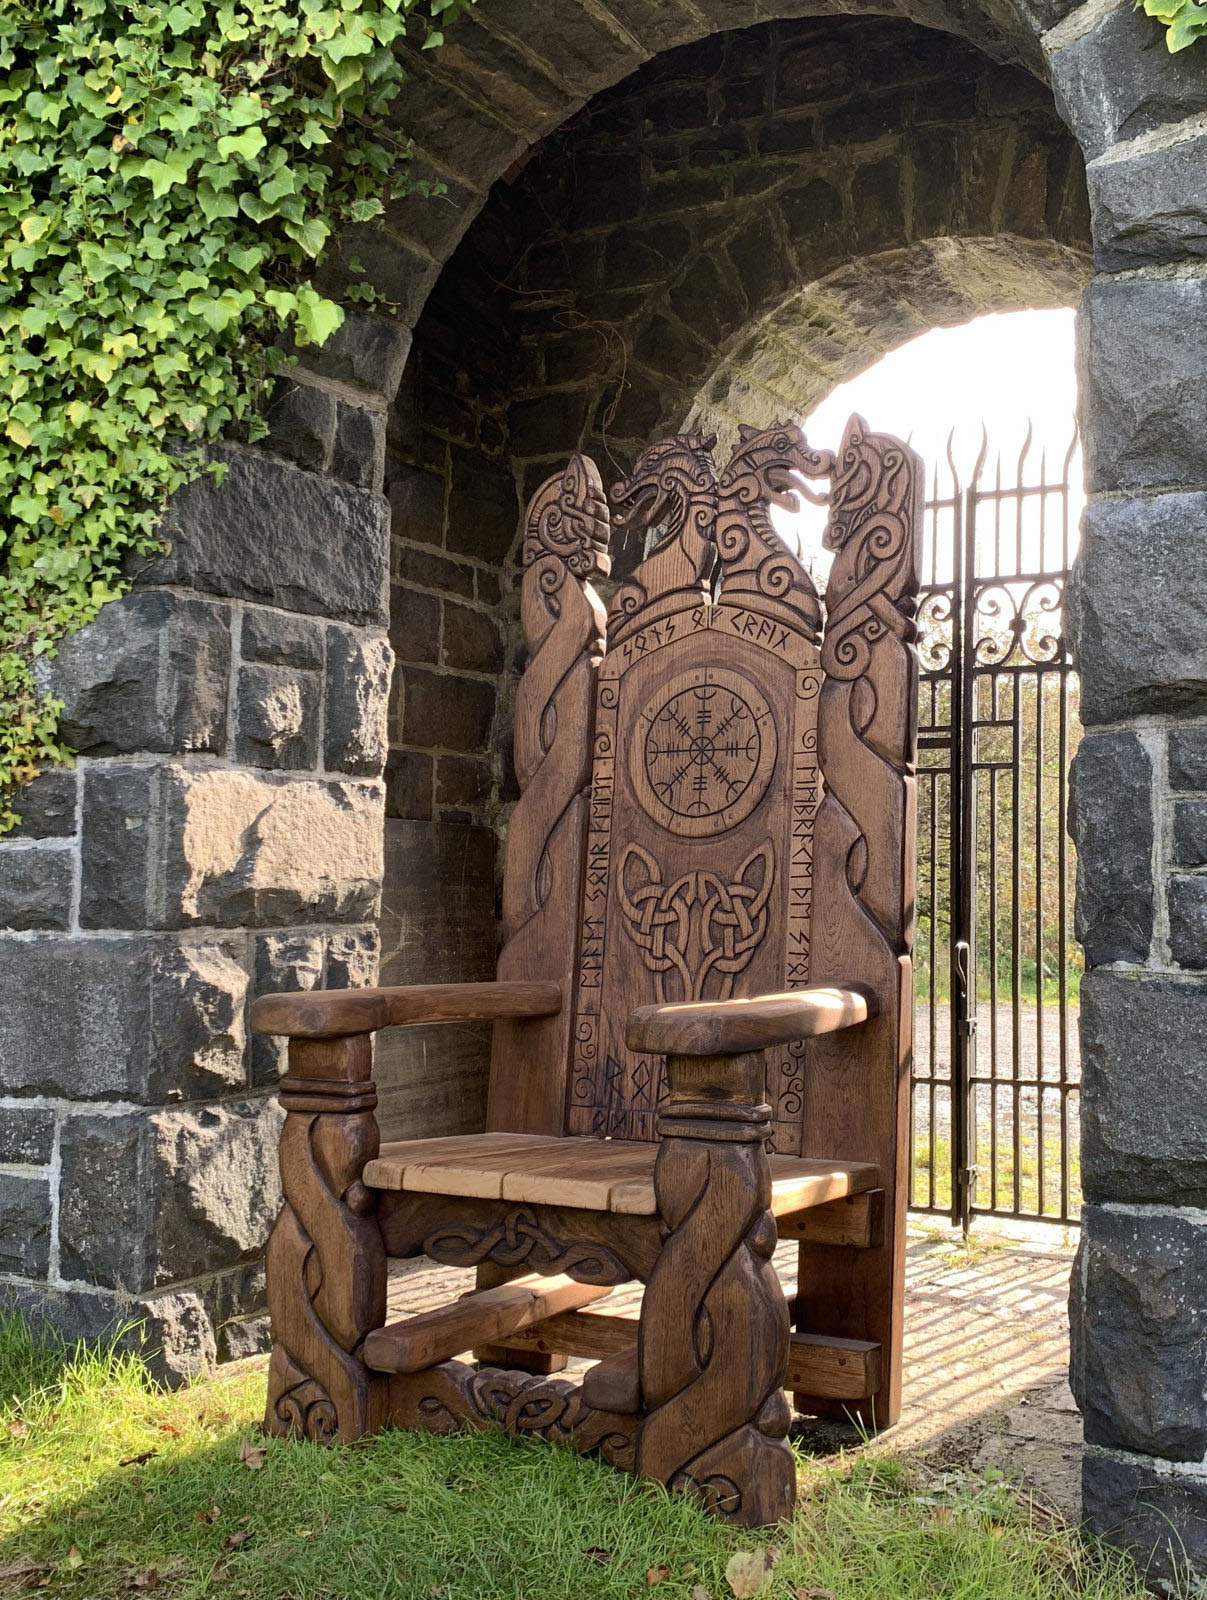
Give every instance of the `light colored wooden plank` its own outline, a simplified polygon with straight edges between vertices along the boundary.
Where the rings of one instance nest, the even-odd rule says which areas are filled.
[[[555,1352],[600,1360],[624,1351],[636,1344],[638,1309],[615,1311],[589,1310],[559,1314],[509,1337],[505,1342],[505,1347],[545,1353]]]
[[[875,1001],[865,992],[835,986],[826,988],[817,987],[722,1001],[704,1001],[640,1006],[630,1013],[626,1028],[626,1042],[630,1049],[654,1054],[727,1055],[760,1050],[853,1027],[865,1022],[876,1010]]]
[[[480,983],[435,984],[278,993],[261,996],[252,1004],[251,1021],[253,1032],[302,1038],[329,1038],[377,1031],[388,1026],[557,1015],[562,1010],[562,990],[556,982],[497,981]]]
[[[580,1308],[606,1296],[611,1288],[578,1283],[563,1275],[552,1277],[529,1275],[490,1289],[475,1291],[448,1305],[372,1332],[365,1340],[365,1363],[376,1371],[404,1373],[418,1372],[478,1345],[511,1334],[541,1320]]]
[[[875,1187],[879,1181],[878,1169],[870,1164],[824,1161],[785,1156],[771,1157],[772,1177],[772,1211],[777,1216],[798,1211]]]
[[[494,1133],[477,1135],[465,1135],[425,1140],[397,1141],[383,1146],[378,1157],[365,1166],[364,1181],[368,1187],[398,1191],[416,1184],[404,1185],[404,1175],[407,1171],[431,1168],[456,1170],[477,1165],[501,1175],[506,1166],[498,1163],[500,1155],[533,1144],[545,1145],[556,1142],[544,1136],[517,1134]],[[426,1192],[462,1194],[477,1192],[441,1187]]]
[[[651,1186],[656,1147],[636,1142],[568,1140],[546,1151],[525,1152],[511,1159],[510,1169],[503,1183],[502,1198],[532,1204],[546,1204],[608,1211],[613,1190],[619,1183],[642,1179]]]

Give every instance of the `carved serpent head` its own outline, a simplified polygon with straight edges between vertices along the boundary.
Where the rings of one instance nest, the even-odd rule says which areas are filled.
[[[599,469],[590,458],[575,453],[563,472],[547,479],[531,501],[526,520],[521,562],[526,568],[545,555],[555,555],[574,576],[583,580],[607,576],[611,567],[609,552],[610,519]]]
[[[618,527],[653,526],[666,521],[670,537],[680,531],[694,511],[697,522],[702,514],[709,519],[715,514],[716,474],[710,451],[716,443],[716,435],[687,434],[668,437],[648,447],[640,456],[631,474],[613,487],[610,495]]]
[[[720,480],[721,495],[735,494],[747,505],[762,498],[789,511],[795,510],[795,494],[800,493],[817,505],[826,503],[826,493],[809,491],[794,474],[814,479],[827,477],[834,470],[834,452],[812,449],[798,425],[783,421],[763,430],[743,423],[739,429],[739,441]]]

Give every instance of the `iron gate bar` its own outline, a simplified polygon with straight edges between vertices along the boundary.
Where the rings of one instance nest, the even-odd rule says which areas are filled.
[[[923,664],[919,748],[919,909],[927,1048],[916,1057],[911,1112],[915,1209],[948,1214],[967,1231],[974,1216],[988,1214],[1072,1222],[1078,1209],[1070,1122],[1078,1091],[1071,1046],[1069,913],[1070,863],[1067,833],[1067,769],[1076,731],[1070,717],[1076,686],[1057,623],[1072,550],[1072,476],[1078,441],[1073,432],[1058,481],[1048,480],[1046,451],[1040,454],[1038,482],[1026,482],[1032,439],[1029,429],[1011,482],[1004,482],[1000,452],[989,484],[982,483],[990,449],[985,434],[968,484],[962,484],[949,435],[946,462],[952,492],[940,493],[940,466],[933,468],[919,615]],[[1034,1024],[1028,1016],[1026,961],[1034,963]],[[950,1133],[950,1159],[941,1164],[944,1125]],[[927,1154],[924,1193],[918,1191],[923,1143]],[[946,1020],[946,1062],[936,1036]],[[940,979],[948,988],[944,1019]]]

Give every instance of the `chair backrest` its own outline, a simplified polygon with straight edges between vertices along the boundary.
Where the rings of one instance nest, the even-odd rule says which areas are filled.
[[[916,667],[912,645],[920,528],[921,464],[907,447],[852,418],[838,454],[811,450],[795,425],[743,430],[729,464],[718,475],[708,436],[682,435],[652,445],[611,495],[617,524],[659,529],[658,544],[613,594],[606,618],[590,580],[607,574],[608,511],[596,467],[581,455],[540,489],[528,509],[521,613],[530,656],[515,701],[515,762],[522,793],[508,829],[501,976],[556,978],[569,1001],[557,1019],[496,1025],[488,1124],[497,1129],[653,1139],[663,1062],[625,1048],[624,1023],[633,1006],[658,1001],[729,998],[825,982],[861,982],[875,991],[881,1014],[855,1047],[863,1083],[850,1082],[850,1047],[801,1043],[767,1055],[767,1097],[773,1109],[776,1150],[800,1153],[803,1119],[849,1122],[848,1101],[885,1093],[896,1118],[908,1069]],[[790,506],[803,481],[829,479],[827,544],[835,554],[823,608],[811,579],[770,525],[770,504]]]

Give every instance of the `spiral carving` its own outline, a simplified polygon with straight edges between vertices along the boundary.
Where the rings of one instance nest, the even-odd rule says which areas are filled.
[[[813,493],[794,474],[813,479],[829,476],[834,460],[832,452],[812,450],[800,429],[787,421],[764,431],[743,424],[739,430],[739,443],[719,481],[716,541],[722,564],[724,599],[763,610],[768,599],[786,606],[814,640],[820,635],[822,607],[810,576],[772,528],[768,508],[771,503],[793,511],[797,493],[821,505],[826,501],[825,492]]]

